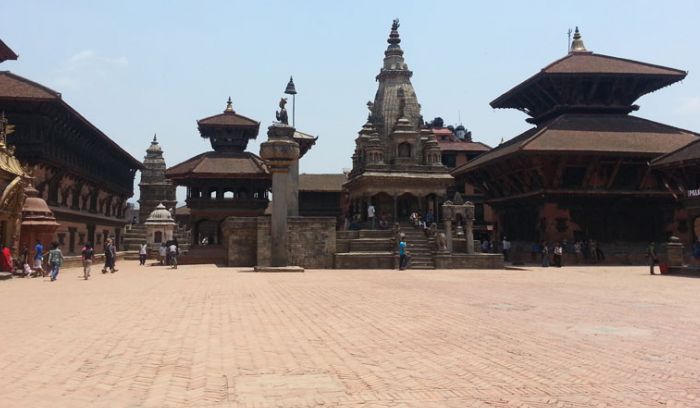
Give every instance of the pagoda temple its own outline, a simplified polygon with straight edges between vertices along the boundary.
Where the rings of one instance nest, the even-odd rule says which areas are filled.
[[[255,154],[245,151],[249,140],[256,138],[259,130],[259,122],[238,114],[233,109],[230,97],[223,113],[205,118],[197,121],[201,137],[209,140],[214,150],[200,154],[170,168],[166,172],[166,176],[176,184],[187,187],[186,205],[190,210],[190,220],[193,240],[191,252],[202,246],[218,246],[222,244],[221,224],[228,216],[252,217],[264,214],[269,202],[269,192],[271,185],[271,175],[264,161]]]
[[[457,168],[451,173],[457,178],[467,181],[485,193],[487,202],[498,213],[499,232],[512,240],[553,242],[592,239],[610,246],[663,240],[669,235],[681,232],[684,215],[677,211],[673,196],[650,170],[648,161],[696,140],[699,134],[630,115],[639,108],[633,103],[642,96],[686,78],[686,71],[594,53],[587,50],[577,28],[568,55],[548,65],[533,76],[491,102],[491,107],[517,109],[527,114],[534,127]]]
[[[162,149],[155,134],[152,141],[146,152],[141,173],[141,179],[139,185],[140,192],[139,205],[139,223],[144,223],[149,216],[156,208],[159,204],[163,204],[167,209],[174,209],[176,205],[176,188],[172,181],[165,178],[166,166]]]
[[[353,167],[344,186],[348,192],[352,214],[365,217],[369,203],[374,205],[377,216],[396,221],[400,218],[407,218],[412,211],[432,211],[437,218],[439,205],[445,199],[448,188],[454,181],[441,161],[441,150],[432,131],[425,128],[416,94],[410,80],[412,74],[404,60],[403,51],[400,47],[399,24],[395,19],[391,28],[382,68],[377,76],[378,88],[373,102],[367,102],[370,113],[357,138],[355,151],[352,157]]]

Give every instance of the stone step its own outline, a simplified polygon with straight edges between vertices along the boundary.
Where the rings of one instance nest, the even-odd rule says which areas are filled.
[[[349,252],[385,252],[392,251],[394,244],[392,240],[386,239],[361,238],[359,239],[350,240],[349,245]]]
[[[392,232],[391,230],[359,230],[359,238],[387,238],[391,239],[393,237]]]

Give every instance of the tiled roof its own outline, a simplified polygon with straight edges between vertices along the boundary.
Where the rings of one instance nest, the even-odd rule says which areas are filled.
[[[622,74],[655,75],[686,76],[686,72],[676,69],[642,62],[605,55],[592,53],[571,53],[566,56],[550,64],[542,69],[541,72],[546,73],[558,74],[565,73],[609,73]]]
[[[346,175],[341,173],[339,174],[309,174],[303,173],[299,175],[299,191],[330,192],[342,192],[342,186],[347,180]]]
[[[269,171],[263,160],[255,154],[248,152],[215,152],[212,151],[203,153],[171,167],[166,172],[166,177],[174,179],[180,179],[188,177],[199,178],[215,177],[236,179],[237,178],[263,178],[270,177]]]
[[[18,55],[11,50],[1,39],[0,42],[0,62],[2,62],[8,60],[17,60],[18,56]]]
[[[679,166],[686,162],[696,161],[700,160],[700,137],[698,139],[662,156],[655,159],[651,162],[651,167],[672,167]]]
[[[442,152],[449,151],[455,151],[478,152],[484,152],[492,149],[488,146],[479,142],[473,142],[461,141],[457,142],[451,141],[442,141],[438,140],[439,146]]]
[[[495,108],[518,108],[522,103],[516,96],[533,86],[536,93],[542,93],[540,89],[550,82],[546,78],[559,78],[573,75],[587,77],[592,76],[596,78],[606,75],[610,75],[654,79],[650,86],[634,91],[638,93],[637,97],[669,85],[681,80],[686,76],[687,72],[672,68],[594,53],[572,53],[546,66],[534,75],[517,85],[494,100],[489,104]]]
[[[61,99],[61,94],[53,90],[42,85],[7,71],[0,71],[0,97],[5,98],[34,99],[42,99],[46,100],[51,99]]]
[[[25,78],[7,71],[0,71],[0,99],[4,100],[15,101],[30,101],[34,100],[47,101],[55,101],[61,111],[65,111],[70,117],[74,118],[80,123],[87,127],[92,134],[105,141],[114,151],[118,153],[135,168],[139,169],[143,168],[141,162],[136,159],[123,149],[115,142],[64,101],[61,99],[61,94],[49,88]]]
[[[698,134],[634,116],[605,114],[563,114],[544,125],[531,129],[483,154],[454,170],[452,174],[461,174],[491,162],[519,152],[576,153],[620,154],[634,154],[648,156],[660,155],[686,145],[698,138]]]
[[[253,120],[247,117],[238,114],[232,111],[226,111],[223,113],[198,120],[197,122],[199,125],[212,126],[232,126],[255,127],[259,127],[259,122]]]

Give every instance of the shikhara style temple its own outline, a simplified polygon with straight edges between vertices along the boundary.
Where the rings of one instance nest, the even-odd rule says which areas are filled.
[[[513,239],[531,242],[592,239],[605,243],[664,241],[671,234],[685,236],[687,218],[661,180],[647,165],[653,159],[696,140],[699,134],[630,115],[639,107],[633,103],[642,96],[679,81],[686,77],[686,71],[594,53],[587,50],[577,29],[568,55],[548,65],[539,72],[491,102],[491,107],[518,109],[531,117],[526,120],[536,126],[452,171],[455,177],[469,182],[486,193],[486,201],[498,214],[500,233]]]
[[[425,128],[416,94],[410,80],[412,74],[404,60],[403,51],[400,47],[399,25],[396,19],[391,28],[382,68],[376,78],[378,86],[374,101],[367,103],[370,113],[357,138],[355,151],[352,157],[353,166],[345,186],[349,195],[351,214],[365,217],[370,202],[374,205],[377,217],[384,216],[391,220],[406,219],[412,211],[432,212],[437,219],[439,205],[446,197],[447,189],[454,181],[441,161],[441,150],[432,131]]]
[[[171,181],[165,178],[166,166],[162,148],[157,140],[156,134],[146,152],[143,163],[143,167],[139,184],[140,195],[139,200],[139,214],[138,219],[139,223],[143,223],[156,208],[161,203],[165,208],[174,210],[177,202],[176,197],[176,187]]]

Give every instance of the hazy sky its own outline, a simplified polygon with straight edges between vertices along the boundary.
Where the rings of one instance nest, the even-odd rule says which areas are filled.
[[[350,167],[354,141],[367,116],[366,101],[373,99],[391,21],[400,17],[402,44],[425,119],[442,116],[447,124],[464,123],[475,139],[493,146],[526,130],[525,115],[515,110],[493,110],[488,103],[554,60],[566,55],[567,29],[579,26],[588,50],[690,71],[687,78],[682,82],[639,99],[640,109],[635,115],[700,132],[700,54],[698,50],[700,1],[347,1],[57,1],[3,0],[0,4],[0,36],[21,58],[0,65],[0,70],[9,70],[61,92],[64,100],[138,159],[142,159],[154,133],[158,133],[169,167],[210,148],[209,141],[199,138],[195,120],[222,112],[230,95],[237,112],[261,122],[261,134],[247,148],[257,154],[291,73],[297,86],[296,124],[299,130],[319,136],[318,144],[301,161],[301,172],[332,173]]]

